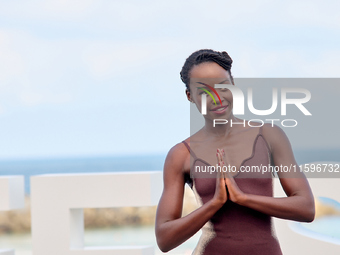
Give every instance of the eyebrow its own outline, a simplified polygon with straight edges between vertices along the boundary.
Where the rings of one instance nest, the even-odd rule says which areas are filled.
[[[225,79],[227,80],[224,80],[216,84],[221,84],[229,80],[230,79]],[[207,84],[201,82],[197,82],[195,83],[201,84],[207,86]],[[209,87],[209,86],[208,85],[208,87]]]
[[[222,81],[219,83],[217,84],[222,84],[224,82],[229,80],[230,79],[225,79],[227,80]]]
[[[219,100],[222,106],[222,102],[220,98],[220,97],[215,89],[209,85],[201,82],[196,82],[203,85],[209,88],[215,93]],[[209,95],[211,96],[210,93]],[[213,99],[213,96],[212,97]],[[216,105],[216,102],[215,103]]]

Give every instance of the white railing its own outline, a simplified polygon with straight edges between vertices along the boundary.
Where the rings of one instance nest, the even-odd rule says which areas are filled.
[[[83,208],[97,208],[138,206],[153,206],[158,204],[162,189],[162,173],[151,171],[149,172],[126,172],[104,173],[62,174],[51,174],[35,176],[31,176],[31,203],[33,255],[101,255],[149,255],[154,254],[154,247],[149,245],[144,246],[110,247],[104,247],[88,248],[84,246],[84,227]]]
[[[22,176],[1,176],[0,179],[0,211],[3,211],[19,209],[24,207],[24,198],[25,194],[24,187],[24,177]],[[14,249],[8,249],[10,248],[6,249],[0,249],[0,255],[14,255],[15,253]]]
[[[103,173],[59,174],[51,174],[31,176],[31,208],[32,230],[32,241],[33,255],[109,255],[149,255],[154,254],[154,247],[150,245],[140,246],[99,247],[93,248],[84,246],[84,223],[83,208],[94,208],[154,206],[158,203],[163,188],[162,171],[150,171],[148,172],[125,172]],[[333,244],[310,238],[294,232],[289,226],[294,222],[273,218],[279,242],[285,255],[302,254],[318,255],[323,254],[340,254],[340,245]],[[11,210],[24,207],[24,176],[5,176],[0,178],[0,210]],[[309,182],[315,197],[324,196],[340,201],[340,192],[338,192],[340,179],[310,178]],[[274,179],[274,197],[286,197],[278,178]],[[14,255],[14,249],[0,250],[0,255]]]

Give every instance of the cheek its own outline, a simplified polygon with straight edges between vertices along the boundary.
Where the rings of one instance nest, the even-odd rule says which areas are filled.
[[[200,96],[199,96],[196,94],[191,94],[191,98],[196,102],[198,102],[200,100]]]
[[[195,102],[196,102],[197,107],[199,107],[200,109],[202,102],[202,95],[198,95],[196,98]],[[207,104],[209,104],[209,99],[207,96]]]
[[[222,94],[224,99],[231,103],[233,102],[233,98],[232,94],[230,90],[227,91],[220,94]]]
[[[233,97],[231,92],[230,91],[226,94],[228,94],[228,102],[229,100],[232,104],[233,100]]]

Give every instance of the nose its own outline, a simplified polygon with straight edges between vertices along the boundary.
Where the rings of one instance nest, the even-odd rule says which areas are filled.
[[[212,99],[213,102],[212,102],[215,106],[215,104],[216,101],[216,105],[223,105],[224,99],[224,98],[217,94],[217,96],[215,93],[214,98],[215,98],[215,102],[213,101]]]

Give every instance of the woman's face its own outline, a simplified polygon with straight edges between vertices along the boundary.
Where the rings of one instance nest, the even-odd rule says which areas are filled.
[[[227,89],[215,88],[215,84],[232,84],[231,78],[228,71],[227,71],[215,62],[205,62],[193,67],[190,73],[190,92],[187,91],[187,96],[189,100],[193,101],[196,105],[199,111],[201,112],[201,107],[202,95],[206,94],[207,109],[207,113],[204,117],[212,120],[217,118],[221,118],[228,119],[232,113],[233,103],[232,93]],[[220,100],[216,94],[212,88],[214,88],[219,96]],[[214,99],[210,96],[208,92],[214,97]]]

